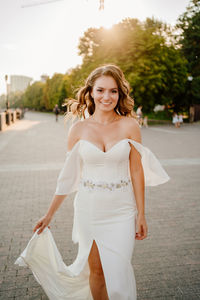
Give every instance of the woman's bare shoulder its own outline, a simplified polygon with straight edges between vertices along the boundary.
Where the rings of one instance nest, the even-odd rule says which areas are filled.
[[[123,125],[124,129],[126,132],[127,137],[136,141],[140,143],[141,143],[141,133],[139,125],[136,119],[131,117],[123,117],[121,121],[123,122]]]
[[[70,128],[68,133],[67,148],[69,152],[77,142],[82,138],[83,134],[84,131],[88,129],[87,128],[90,123],[90,118],[86,118],[88,119],[80,120],[76,121]]]
[[[85,126],[85,122],[80,120],[78,121],[77,121],[73,124],[72,125],[70,128],[68,133],[67,146],[68,151],[70,151],[76,143],[80,140],[82,133],[83,130]]]

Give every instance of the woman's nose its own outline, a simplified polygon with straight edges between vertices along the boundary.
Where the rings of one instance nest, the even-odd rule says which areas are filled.
[[[109,98],[110,96],[108,91],[105,91],[103,96],[104,100],[109,100]]]

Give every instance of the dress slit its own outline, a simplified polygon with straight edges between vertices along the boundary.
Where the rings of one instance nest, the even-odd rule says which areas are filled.
[[[106,247],[106,243],[104,246],[104,242],[98,239],[95,239],[96,244],[98,249],[104,275],[107,292],[109,300],[120,300],[124,299],[129,300],[136,300],[136,290],[135,279],[131,262],[125,259],[120,251],[114,247]],[[129,291],[129,293],[126,292]]]
[[[91,248],[90,249],[88,257],[88,261],[89,263],[89,258],[93,245],[94,244],[95,244],[97,249],[99,258],[101,265],[103,273],[105,284],[107,293],[108,295],[108,292],[106,280],[105,273],[105,269],[103,261],[101,254],[101,250],[98,248],[100,248],[98,242],[97,243],[96,239],[93,239]]]

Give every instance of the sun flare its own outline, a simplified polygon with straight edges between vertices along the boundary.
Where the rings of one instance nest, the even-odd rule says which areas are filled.
[[[122,20],[130,16],[131,9],[130,8],[130,0],[125,0],[126,4],[125,7],[121,1],[105,0],[104,3],[104,8],[103,10],[99,10],[95,9],[94,2],[89,4],[91,5],[92,3],[93,7],[92,22],[91,26],[98,27],[103,27],[107,29],[110,29],[113,25],[118,23]],[[91,13],[89,13],[90,15],[90,19],[91,17]],[[131,7],[133,5],[133,1],[132,3]]]
[[[99,23],[98,25],[103,27],[107,29],[110,29],[116,22],[117,24],[117,20],[114,19],[109,13],[110,12],[104,11],[100,11],[99,14]]]

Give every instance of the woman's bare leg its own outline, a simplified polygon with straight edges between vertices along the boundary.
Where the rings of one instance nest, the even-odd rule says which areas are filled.
[[[106,285],[104,276],[101,262],[99,253],[98,248],[95,241],[93,241],[93,243],[88,260],[90,269],[90,276],[89,280],[91,292],[94,299],[95,300],[109,300],[106,288]]]

